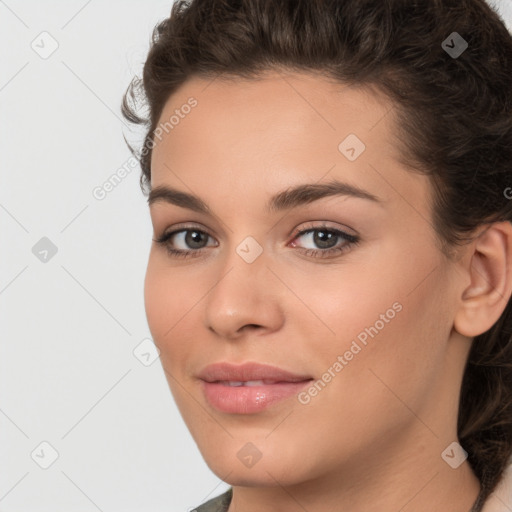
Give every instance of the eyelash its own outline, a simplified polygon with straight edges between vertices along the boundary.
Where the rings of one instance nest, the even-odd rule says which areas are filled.
[[[305,255],[320,258],[332,257],[331,255],[335,253],[339,255],[343,253],[360,242],[360,237],[349,234],[337,229],[322,225],[313,227],[297,232],[293,237],[292,241],[305,235],[314,232],[325,232],[333,234],[338,237],[343,239],[347,242],[341,247],[325,249],[306,249],[298,248]],[[165,248],[169,255],[174,258],[179,258],[198,257],[204,252],[204,248],[199,249],[183,250],[173,249],[168,242],[173,235],[184,232],[196,232],[211,237],[208,233],[197,228],[189,226],[163,234],[154,241]]]

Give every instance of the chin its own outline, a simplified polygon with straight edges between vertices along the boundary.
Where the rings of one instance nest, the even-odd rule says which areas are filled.
[[[222,472],[215,471],[212,466],[209,466],[214,473],[226,483],[233,486],[256,487],[276,487],[276,485],[289,486],[297,483],[297,478],[280,468],[271,466],[269,469],[261,467],[259,469],[253,468],[248,469],[242,468],[234,468],[228,464],[220,467]]]
[[[276,452],[267,456],[263,454],[259,460],[252,465],[245,465],[243,461],[243,452],[240,458],[238,446],[230,455],[225,452],[221,454],[203,454],[203,458],[211,471],[229,485],[253,487],[274,487],[278,485],[290,486],[312,477],[307,475],[308,469],[300,458],[300,452],[296,450],[292,460],[285,460]]]

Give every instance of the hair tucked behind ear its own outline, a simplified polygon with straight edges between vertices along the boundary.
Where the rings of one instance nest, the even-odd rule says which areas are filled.
[[[488,489],[487,495],[492,491],[505,470],[512,452],[512,303],[509,299],[507,307],[497,323],[487,332],[475,338],[469,356],[462,384],[458,422],[458,434],[461,444],[468,452],[468,459],[482,482],[482,486]]]
[[[156,26],[141,80],[134,79],[123,98],[122,113],[130,122],[147,125],[147,132],[140,155],[142,188],[150,185],[151,160],[154,132],[166,101],[191,76],[256,78],[267,70],[287,70],[313,73],[341,84],[361,86],[381,90],[393,101],[396,123],[395,137],[404,164],[413,171],[430,175],[434,190],[434,224],[442,250],[449,256],[453,248],[468,241],[481,224],[512,219],[512,116],[512,37],[498,13],[483,0],[278,0],[178,0],[172,7],[171,15]],[[509,296],[507,308],[493,327],[473,340],[462,383],[458,421],[459,440],[468,453],[468,460],[482,483],[486,498],[499,482],[512,455],[512,303]],[[450,55],[447,50],[456,46],[454,31],[469,44],[460,56]],[[138,116],[134,102],[140,93],[149,107],[148,119]]]

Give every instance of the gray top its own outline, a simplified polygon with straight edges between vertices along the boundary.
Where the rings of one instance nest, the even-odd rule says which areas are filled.
[[[196,508],[191,511],[193,512],[227,512],[232,498],[232,486],[224,493],[210,500]],[[484,504],[483,494],[483,486],[473,506],[469,512],[480,512]]]
[[[193,512],[227,512],[232,496],[232,488],[229,488],[226,492],[210,500],[196,508],[191,511]]]

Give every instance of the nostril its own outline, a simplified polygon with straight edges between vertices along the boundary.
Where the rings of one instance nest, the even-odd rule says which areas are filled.
[[[251,330],[257,329],[262,327],[261,326],[257,324],[247,324],[243,326],[241,330],[246,330],[244,329]]]

